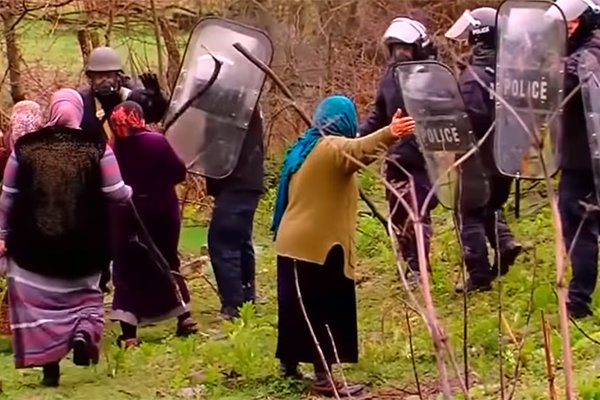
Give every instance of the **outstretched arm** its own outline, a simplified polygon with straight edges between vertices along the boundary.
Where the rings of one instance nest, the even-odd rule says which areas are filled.
[[[362,166],[362,164],[369,164],[376,160],[377,156],[384,151],[398,139],[393,135],[389,125],[368,136],[355,139],[344,139],[332,137],[327,137],[323,140],[330,140],[329,145],[336,146],[337,150],[338,164],[349,173],[357,172]]]

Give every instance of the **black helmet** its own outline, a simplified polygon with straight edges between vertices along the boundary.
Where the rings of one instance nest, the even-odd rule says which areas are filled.
[[[446,33],[445,37],[456,40],[467,39],[470,45],[482,45],[491,48],[495,48],[496,34],[496,17],[497,11],[489,7],[482,7],[474,10],[465,10],[461,16]]]
[[[383,36],[382,40],[390,57],[391,55],[391,45],[396,44],[407,44],[415,46],[415,52],[414,56],[415,60],[420,60],[435,59],[437,56],[437,50],[433,41],[423,24],[413,19],[406,17],[399,17],[394,19],[387,29]]]

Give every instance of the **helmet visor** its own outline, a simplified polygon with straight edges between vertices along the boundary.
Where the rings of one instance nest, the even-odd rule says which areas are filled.
[[[408,44],[413,44],[417,42],[422,36],[424,32],[421,31],[418,26],[414,21],[404,18],[396,18],[392,23],[385,32],[384,36],[384,40],[387,41],[394,40]]]

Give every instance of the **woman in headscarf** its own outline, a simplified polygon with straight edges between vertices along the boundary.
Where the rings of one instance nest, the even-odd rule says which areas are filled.
[[[6,135],[2,135],[2,145],[0,148],[0,176],[3,174],[7,161],[17,139],[26,134],[38,130],[42,125],[42,112],[39,104],[33,101],[26,100],[18,102],[13,106],[10,121],[9,129]],[[10,325],[8,315],[8,295],[5,293],[0,299],[0,335],[10,335]],[[0,278],[5,272],[6,263],[4,259],[0,259]]]
[[[132,187],[134,208],[122,206],[117,212],[118,226],[114,233],[115,240],[113,274],[114,294],[111,319],[120,321],[122,332],[121,340],[126,348],[137,344],[137,326],[177,317],[177,335],[188,335],[197,331],[189,311],[190,296],[185,282],[179,271],[178,243],[181,223],[179,205],[175,187],[186,179],[186,168],[163,135],[149,130],[145,123],[142,108],[135,102],[125,101],[114,109],[109,121],[114,138],[114,152],[119,163],[124,181]]]
[[[25,134],[36,131],[42,127],[42,111],[40,106],[37,102],[26,100],[15,103],[13,107],[10,120],[10,126],[8,131],[4,138],[5,142],[5,147],[10,151],[12,151],[17,140]]]
[[[288,151],[282,170],[274,212],[272,230],[276,237],[278,281],[278,337],[277,354],[284,374],[293,377],[300,376],[297,367],[300,362],[313,363],[316,379],[312,387],[313,391],[325,395],[334,395],[334,390],[328,377],[334,362],[354,363],[358,360],[357,320],[354,280],[354,249],[357,212],[358,186],[355,174],[361,167],[354,159],[366,164],[375,160],[375,156],[402,136],[409,134],[414,130],[414,120],[398,112],[390,125],[367,137],[356,139],[357,129],[356,109],[351,100],[342,96],[333,96],[321,101],[313,118],[313,125]],[[361,385],[351,385],[345,388],[335,382],[335,389],[341,395],[352,395],[363,389]],[[325,366],[322,361],[311,333],[311,327],[324,354]],[[310,328],[305,318],[303,307],[310,322]],[[331,341],[335,342],[336,356]]]
[[[5,170],[0,205],[0,239],[8,259],[8,293],[15,362],[17,368],[43,366],[43,385],[58,386],[60,374],[59,362],[73,349],[74,364],[84,366],[98,362],[101,337],[104,324],[103,299],[99,285],[100,275],[110,257],[108,202],[127,202],[131,196],[131,188],[124,184],[113,152],[92,133],[80,129],[84,102],[74,89],[61,89],[52,96],[50,108],[50,119],[46,126],[17,140]]]

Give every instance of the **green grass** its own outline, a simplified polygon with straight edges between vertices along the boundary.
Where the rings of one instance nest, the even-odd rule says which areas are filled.
[[[38,386],[39,370],[13,370],[8,343],[0,341],[0,376],[5,398],[14,399],[176,398],[183,397],[185,387],[194,399],[301,399],[306,397],[301,386],[279,378],[274,353],[276,342],[276,294],[275,255],[267,231],[274,191],[270,191],[261,203],[256,220],[256,244],[263,250],[259,255],[257,273],[259,301],[255,311],[251,306],[244,309],[243,318],[235,323],[223,323],[217,320],[218,300],[204,280],[195,275],[189,281],[193,295],[193,310],[200,323],[201,333],[193,338],[181,339],[173,337],[174,321],[142,329],[140,335],[144,343],[139,349],[122,351],[113,344],[119,329],[108,323],[102,361],[96,368],[78,369],[68,359],[64,363],[63,385],[58,389],[43,389]],[[343,369],[350,379],[367,383],[373,392],[397,388],[414,388],[405,315],[409,312],[413,333],[416,365],[423,385],[430,388],[435,384],[437,375],[432,344],[423,322],[405,306],[406,297],[398,287],[397,275],[388,239],[379,224],[369,217],[361,217],[358,238],[359,265],[357,292],[359,315],[360,363]],[[557,386],[562,388],[561,362],[562,358],[556,307],[550,215],[547,208],[532,215],[524,215],[517,222],[509,215],[511,225],[528,250],[503,282],[504,315],[518,341],[529,332],[522,355],[523,363],[516,400],[546,399],[545,361],[540,330],[540,311],[544,310],[552,326],[552,349],[558,368]],[[473,399],[498,399],[498,284],[494,292],[472,295],[469,299],[469,336],[468,347]],[[435,236],[432,250],[434,300],[457,357],[462,366],[462,297],[453,293],[453,285],[459,278],[459,254],[457,241],[448,212],[438,209],[434,212]],[[577,382],[581,399],[597,399],[600,392],[596,379],[600,365],[600,346],[593,344],[575,329],[571,330]],[[517,358],[517,348],[504,328],[502,357],[507,377],[512,376]],[[528,329],[526,323],[534,266],[537,259],[537,268],[533,312]],[[600,321],[591,317],[580,325],[595,338],[600,339]],[[204,233],[184,229],[182,243],[201,243]],[[379,196],[380,190],[373,188],[372,195]],[[214,281],[212,274],[207,270],[207,278]]]

